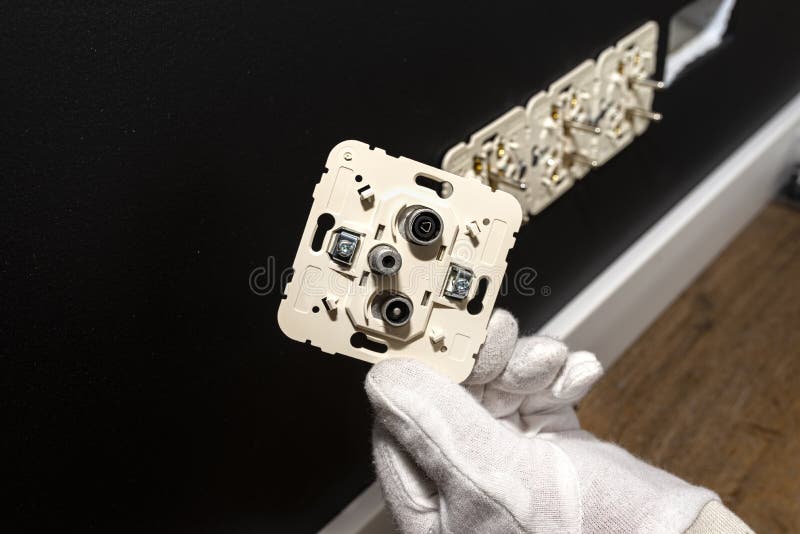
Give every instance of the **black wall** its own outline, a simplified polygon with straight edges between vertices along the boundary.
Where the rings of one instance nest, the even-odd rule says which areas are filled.
[[[448,2],[115,2],[26,2],[2,7],[0,15],[0,171],[2,182],[0,289],[0,507],[0,527],[7,531],[63,530],[134,531],[314,532],[371,482],[368,409],[361,387],[367,365],[347,358],[335,358],[287,339],[276,328],[277,289],[262,297],[250,291],[249,276],[258,266],[289,267],[329,148],[344,138],[358,139],[436,166],[447,148],[651,18],[662,24],[662,61],[668,18],[684,1],[464,3]],[[543,323],[800,88],[800,3],[739,0],[731,33],[719,49],[693,66],[655,104],[667,118],[607,165],[594,172],[523,229],[510,259],[511,269],[531,265],[552,294],[503,299],[528,331]]]

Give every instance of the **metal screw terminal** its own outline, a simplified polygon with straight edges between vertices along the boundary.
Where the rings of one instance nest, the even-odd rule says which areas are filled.
[[[328,251],[331,259],[341,264],[348,265],[352,265],[355,256],[361,239],[359,235],[354,232],[344,229],[342,229],[333,234],[331,245]]]
[[[444,290],[444,295],[453,299],[462,300],[468,297],[474,276],[471,270],[455,264],[451,264]]]

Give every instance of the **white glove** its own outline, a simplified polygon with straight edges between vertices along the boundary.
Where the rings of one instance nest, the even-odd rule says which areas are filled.
[[[517,338],[517,323],[509,313],[498,309],[490,320],[489,333],[465,390],[418,362],[398,358],[376,364],[367,376],[366,389],[376,414],[373,447],[377,473],[389,507],[402,533],[628,533],[684,533],[707,502],[718,498],[713,492],[691,485],[636,458],[613,444],[602,442],[580,429],[572,406],[603,373],[595,356],[585,352],[569,353],[565,345],[548,337]]]

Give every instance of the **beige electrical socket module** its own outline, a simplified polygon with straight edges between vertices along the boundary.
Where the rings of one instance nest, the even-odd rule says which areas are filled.
[[[314,199],[293,266],[294,274],[285,291],[277,316],[281,328],[290,338],[319,347],[324,352],[349,356],[373,363],[390,357],[407,357],[423,361],[459,383],[468,376],[474,364],[474,357],[485,339],[488,322],[504,276],[507,254],[513,245],[523,217],[519,202],[508,193],[493,190],[477,180],[462,177],[401,157],[397,158],[360,141],[345,141],[332,148],[324,172],[313,193]]]
[[[446,153],[442,163],[442,168],[450,172],[469,178],[477,179],[495,189],[505,191],[515,196],[523,208],[523,220],[527,220],[528,214],[525,207],[534,202],[537,184],[531,184],[527,177],[528,172],[527,163],[531,149],[529,130],[524,108],[517,106],[499,118],[472,135],[467,143],[462,142],[453,147]]]
[[[651,121],[661,121],[661,114],[652,111],[654,91],[663,89],[663,83],[650,79],[656,70],[656,59],[658,40],[658,26],[654,21],[650,21],[622,39],[614,46],[607,49],[600,54],[597,61],[597,123],[604,133],[599,139],[596,156],[601,164],[607,161],[632,142],[635,137],[644,133]]]
[[[520,203],[527,219],[540,213],[593,169],[607,162],[646,130],[651,121],[660,122],[662,114],[652,111],[654,91],[664,89],[664,83],[651,79],[656,70],[658,26],[653,20],[623,38],[602,53],[597,60],[588,59],[551,84],[546,91],[540,91],[530,98],[525,108],[516,106],[470,136],[469,141],[456,144],[444,155],[442,169],[467,177],[480,180],[494,189],[504,190],[514,195]]]

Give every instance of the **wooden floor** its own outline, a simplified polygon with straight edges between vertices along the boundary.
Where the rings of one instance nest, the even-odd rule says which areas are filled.
[[[800,212],[777,204],[769,206],[639,339],[609,371],[578,408],[584,428],[681,477],[715,490],[727,505],[759,533],[800,533]]]

